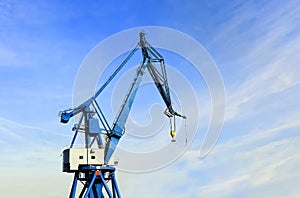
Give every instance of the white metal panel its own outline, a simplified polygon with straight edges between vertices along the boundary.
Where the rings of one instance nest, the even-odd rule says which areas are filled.
[[[95,165],[100,166],[104,165],[104,149],[92,148],[70,148],[63,151],[63,171],[66,172],[73,172],[77,170],[80,165]],[[117,161],[112,158],[111,160],[110,160],[108,165],[112,165],[113,166],[117,165]]]

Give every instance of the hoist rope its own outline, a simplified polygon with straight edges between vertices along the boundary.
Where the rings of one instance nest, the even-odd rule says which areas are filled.
[[[188,143],[187,131],[186,128],[187,128],[186,125],[186,119],[184,119],[185,125],[185,132],[186,138],[185,143],[186,141],[186,147]]]

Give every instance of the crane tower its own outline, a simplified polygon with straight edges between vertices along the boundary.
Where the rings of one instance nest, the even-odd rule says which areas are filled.
[[[74,116],[80,116],[79,121],[73,126],[74,135],[68,148],[63,151],[63,172],[72,173],[74,177],[69,197],[73,198],[77,196],[87,198],[102,198],[106,197],[113,198],[120,198],[121,196],[115,176],[115,172],[118,161],[113,158],[113,154],[121,138],[125,132],[124,128],[141,81],[146,69],[148,70],[166,106],[165,115],[170,118],[171,128],[170,134],[174,143],[176,132],[175,127],[175,117],[187,118],[175,111],[172,106],[170,93],[168,83],[166,70],[163,56],[145,39],[145,34],[143,31],[139,33],[139,41],[136,46],[114,71],[104,84],[100,87],[94,95],[77,107],[68,109],[60,112],[60,123],[66,123]],[[126,64],[139,48],[142,53],[142,63],[137,67],[136,73],[117,115],[114,122],[110,125],[96,99]],[[75,149],[74,144],[79,132],[84,134],[84,147]],[[84,186],[77,193],[77,184],[79,180]]]

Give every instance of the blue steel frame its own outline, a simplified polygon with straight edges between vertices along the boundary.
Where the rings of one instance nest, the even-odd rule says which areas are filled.
[[[105,134],[108,139],[105,146],[105,152],[104,161],[107,165],[120,139],[124,133],[124,128],[133,102],[145,69],[147,68],[161,96],[167,107],[168,112],[167,116],[171,118],[177,116],[181,117],[185,119],[186,117],[174,111],[171,103],[171,99],[167,80],[167,76],[163,57],[146,41],[144,32],[140,32],[140,41],[137,45],[117,68],[114,72],[95,94],[95,95],[77,107],[60,112],[61,120],[62,123],[67,123],[70,118],[82,112],[78,127],[74,127],[75,133],[70,146],[72,148],[80,128],[81,123],[84,122],[86,126],[89,119],[93,117],[95,112],[98,117],[106,133]],[[124,66],[137,50],[140,47],[142,51],[143,60],[137,71],[136,75],[132,83],[114,123],[112,128],[108,123],[96,100],[96,99],[118,73]],[[69,198],[74,198],[76,194],[78,180],[79,181],[84,184],[79,196],[79,197],[90,198],[104,198],[105,191],[109,198],[121,198],[117,183],[115,177],[115,168],[111,166],[99,166],[85,165],[80,167],[74,174],[74,178]],[[99,133],[91,142],[91,137],[86,127],[85,128],[85,144],[86,148],[90,148],[94,141],[97,140],[98,146],[102,147],[102,141]],[[155,67],[153,63],[158,63],[160,67]],[[107,185],[107,181],[111,183],[111,188]],[[95,111],[91,111],[91,105]]]
[[[90,198],[104,198],[103,189],[104,189],[109,198],[121,198],[120,192],[117,183],[115,176],[115,168],[111,166],[95,166],[85,165],[87,166],[83,166],[79,167],[79,170],[75,172],[72,186],[69,198],[74,198],[76,197],[77,185],[78,181],[84,183],[84,186],[80,192],[80,193],[79,197]],[[111,189],[108,185],[109,180],[111,184]]]

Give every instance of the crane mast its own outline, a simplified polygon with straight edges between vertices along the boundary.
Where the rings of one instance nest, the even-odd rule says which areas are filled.
[[[143,76],[147,68],[166,106],[165,114],[170,118],[170,124],[174,118],[174,127],[171,126],[171,133],[172,140],[174,143],[176,134],[175,127],[175,116],[186,118],[186,117],[173,110],[164,61],[164,59],[154,47],[152,47],[145,37],[143,30],[139,35],[140,39],[137,45],[121,63],[107,80],[98,90],[95,95],[88,99],[77,107],[65,110],[60,112],[60,122],[67,123],[73,116],[80,115],[79,123],[75,124],[72,130],[75,132],[71,142],[70,147],[63,151],[63,172],[74,173],[74,178],[70,195],[72,198],[76,196],[77,180],[81,181],[84,185],[80,192],[79,197],[103,198],[105,193],[110,198],[121,197],[114,174],[115,168],[118,162],[112,158],[120,139],[125,132],[124,128],[137,92]],[[143,59],[141,63],[138,67],[134,78],[131,84],[113,124],[110,125],[96,99],[121,70],[140,47]],[[75,141],[79,132],[84,132],[85,144],[84,148],[74,148]],[[111,187],[107,186],[107,181],[111,181]],[[100,129],[99,120],[101,125]]]

